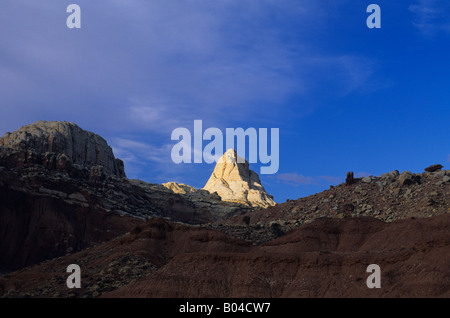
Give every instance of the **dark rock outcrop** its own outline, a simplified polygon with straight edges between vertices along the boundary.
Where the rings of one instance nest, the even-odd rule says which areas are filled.
[[[406,172],[401,173],[398,179],[399,180],[399,184],[400,186],[413,184],[415,183],[415,179],[414,175],[410,172],[408,171],[404,171]]]
[[[433,165],[432,165],[426,168],[425,169],[426,172],[433,172],[441,170],[444,167],[440,164],[435,164]]]
[[[346,178],[345,183],[348,185],[354,184],[355,183],[354,174],[353,172],[348,172]]]

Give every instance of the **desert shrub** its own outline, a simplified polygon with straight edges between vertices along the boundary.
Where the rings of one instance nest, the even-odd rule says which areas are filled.
[[[242,218],[242,222],[243,222],[248,226],[250,223],[250,217],[247,215]]]

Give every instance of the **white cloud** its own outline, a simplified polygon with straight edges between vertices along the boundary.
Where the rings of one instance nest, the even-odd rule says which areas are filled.
[[[111,146],[113,149],[115,156],[125,161],[126,162],[134,164],[139,163],[148,163],[148,161],[151,161],[159,163],[167,164],[170,159],[170,151],[171,145],[165,145],[160,147],[156,147],[150,144],[145,143],[128,139],[120,138],[113,138],[111,142]]]
[[[129,116],[131,121],[139,125],[141,129],[162,133],[167,133],[177,127],[184,126],[189,120],[182,115],[187,113],[172,107],[164,106],[157,103],[151,106],[151,102],[148,106],[131,106],[129,109]],[[192,126],[192,119],[191,124]]]
[[[338,184],[342,182],[342,179],[337,177],[331,176],[320,176],[316,178],[318,178],[324,180],[330,184]]]

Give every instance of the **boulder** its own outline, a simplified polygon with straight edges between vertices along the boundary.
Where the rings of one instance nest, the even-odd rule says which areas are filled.
[[[183,184],[179,184],[175,182],[166,182],[168,183],[163,183],[162,185],[175,193],[180,194],[186,194],[193,193],[197,191],[198,190],[193,187],[188,185]]]
[[[416,183],[419,183],[420,185],[420,176],[412,174],[412,173],[408,171],[404,171],[398,178],[399,184],[401,186],[408,185]]]
[[[396,170],[386,173],[383,174],[378,177],[381,179],[389,180],[393,181],[400,175],[398,170]]]
[[[363,179],[362,177],[362,182],[365,183],[371,183],[372,179],[369,177],[364,177]]]
[[[441,170],[443,167],[443,166],[439,164],[436,164],[432,165],[426,168],[425,169],[426,172],[433,172]]]

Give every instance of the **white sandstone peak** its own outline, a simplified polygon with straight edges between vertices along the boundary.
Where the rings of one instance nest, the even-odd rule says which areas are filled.
[[[259,177],[257,173],[249,169],[249,163],[243,158],[237,155],[235,149],[228,149],[218,161],[214,170],[204,189],[212,193],[216,192],[225,201],[229,201],[243,203],[249,206],[258,207],[264,207],[272,206],[276,204],[271,196],[267,193],[262,185]]]

